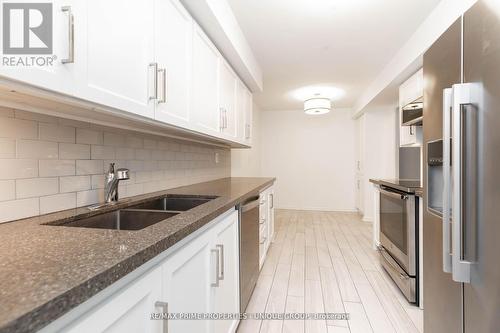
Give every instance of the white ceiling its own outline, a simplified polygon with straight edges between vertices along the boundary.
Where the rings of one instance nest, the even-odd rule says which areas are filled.
[[[345,90],[345,95],[334,102],[334,107],[352,107],[356,100],[440,1],[441,0],[228,0],[231,7],[263,71],[264,77],[264,92],[254,94],[255,101],[263,110],[286,110],[302,108],[302,103],[289,95],[292,90],[310,85],[325,85],[332,86]]]

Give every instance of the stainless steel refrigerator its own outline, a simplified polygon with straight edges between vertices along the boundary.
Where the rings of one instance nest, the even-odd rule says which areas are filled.
[[[447,30],[424,55],[424,223],[423,227],[424,333],[464,332],[469,333],[500,332],[500,0],[480,0]]]

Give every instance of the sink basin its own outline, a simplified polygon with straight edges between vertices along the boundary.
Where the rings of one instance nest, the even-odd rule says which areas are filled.
[[[133,205],[129,208],[134,209],[144,209],[162,211],[170,211],[179,212],[186,211],[208,202],[216,198],[215,196],[186,196],[170,195],[163,198],[158,199],[150,201],[136,205]]]
[[[68,222],[51,223],[47,225],[75,227],[94,228],[120,230],[140,230],[174,216],[179,213],[154,210],[146,210],[124,209],[85,218],[84,218]]]

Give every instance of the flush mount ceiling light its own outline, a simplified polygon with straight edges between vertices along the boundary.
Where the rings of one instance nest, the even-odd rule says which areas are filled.
[[[318,115],[325,114],[331,111],[331,102],[329,98],[323,97],[319,94],[317,94],[313,97],[305,100],[304,103],[304,112],[309,115]]]

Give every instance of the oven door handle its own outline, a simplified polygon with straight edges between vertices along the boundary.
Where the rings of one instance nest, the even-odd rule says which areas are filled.
[[[382,188],[380,188],[380,192],[385,195],[389,196],[396,199],[402,200],[406,200],[410,197],[408,195],[395,192],[388,191]]]

